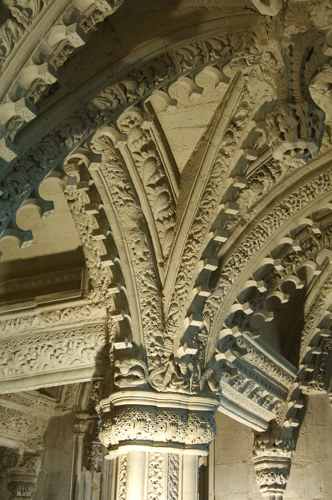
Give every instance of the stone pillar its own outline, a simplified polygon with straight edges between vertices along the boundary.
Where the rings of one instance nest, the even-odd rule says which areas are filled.
[[[276,438],[267,434],[262,434],[255,437],[255,443],[254,456],[253,460],[256,473],[256,479],[263,497],[272,500],[283,500],[283,496],[286,488],[290,470],[291,460],[295,447],[295,442],[291,437],[287,438]]]
[[[109,500],[198,500],[198,473],[200,456],[207,455],[208,446],[215,438],[215,424],[214,415],[217,405],[216,399],[198,397],[181,394],[138,391],[116,392],[102,401],[97,408],[102,420],[99,437],[101,441],[108,450],[107,458],[113,460],[113,482]]]

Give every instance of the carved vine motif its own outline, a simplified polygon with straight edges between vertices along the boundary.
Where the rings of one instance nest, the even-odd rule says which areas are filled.
[[[126,500],[127,480],[128,468],[128,464],[127,455],[120,455],[118,459],[119,472],[118,475],[117,496],[120,500]]]
[[[241,217],[245,216],[246,211],[256,204],[262,196],[280,181],[285,174],[290,172],[289,168],[287,169],[285,163],[271,159],[263,164],[251,173],[247,175],[247,184],[239,195],[237,202],[238,202],[241,208]],[[233,223],[237,221],[238,217],[235,217]]]
[[[100,171],[108,188],[117,211],[117,215],[122,224],[124,234],[126,238],[134,273],[138,295],[139,307],[140,308],[149,368],[153,368],[165,356],[164,347],[167,343],[167,337],[163,337],[163,310],[157,272],[154,259],[147,236],[147,227],[135,193],[129,180],[126,171],[118,153],[106,136],[94,141],[93,146],[95,150],[102,154],[102,160]]]
[[[166,173],[149,128],[149,124],[143,123],[144,117],[138,108],[132,108],[120,116],[117,123],[121,131],[128,134],[128,148],[132,155],[145,188],[149,202],[155,218],[158,233],[160,238],[164,256],[166,259],[169,252],[173,237],[175,222],[175,204]]]
[[[165,465],[165,455],[161,453],[151,453],[149,461],[148,484],[148,500],[157,500],[162,498],[164,489]]]
[[[179,476],[179,455],[171,453],[168,456],[168,465],[167,488],[167,498],[170,500],[178,500]]]
[[[48,417],[52,415],[54,411],[55,403],[54,401],[44,400],[39,397],[37,393],[33,394],[29,393],[14,393],[10,394],[0,394],[0,405],[4,401],[11,403],[16,406],[18,405],[24,408],[28,409],[34,414],[40,415],[41,412],[46,417]]]
[[[138,407],[126,408],[115,407],[112,412],[104,415],[99,437],[104,446],[108,447],[117,445],[123,441],[137,440],[141,441],[170,442],[174,442],[187,445],[200,444],[205,445],[209,443],[214,439],[215,433],[215,423],[213,413],[195,412],[190,412],[183,410],[169,409],[171,410],[155,408],[147,409]]]
[[[104,316],[103,312],[103,308],[101,304],[92,305],[86,304],[88,305],[58,309],[54,311],[41,311],[34,315],[22,316],[12,319],[7,319],[0,321],[0,329],[3,334],[9,334],[22,332],[26,333],[61,323],[72,322],[82,322],[95,321]]]
[[[105,343],[105,326],[98,324],[70,330],[59,331],[41,335],[37,339],[34,337],[23,337],[19,339],[1,343],[2,353],[2,359],[0,359],[0,371],[3,377],[10,377],[18,374],[35,373],[36,371],[53,370],[64,366],[68,368],[88,364],[94,364],[97,353]]]

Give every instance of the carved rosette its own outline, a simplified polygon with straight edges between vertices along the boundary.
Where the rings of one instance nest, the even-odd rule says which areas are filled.
[[[266,120],[267,130],[267,140],[269,145],[272,149],[274,158],[278,160],[289,160],[301,165],[314,158],[318,155],[324,131],[324,119],[325,115],[323,111],[305,102],[298,103],[283,103],[276,108],[268,115]]]
[[[262,435],[255,438],[255,443],[254,456],[253,460],[256,473],[256,479],[263,497],[273,498],[284,495],[290,470],[291,460],[295,447],[295,441],[291,438],[274,438],[270,436]]]
[[[214,415],[217,404],[217,399],[195,397],[179,394],[164,394],[141,391],[137,392],[129,391],[112,394],[109,398],[101,401],[97,408],[99,414],[102,420],[99,436],[100,441],[110,452],[108,458],[112,458],[122,452],[134,449],[138,446],[154,451],[172,452],[175,448],[178,452],[192,452],[198,455],[205,455],[209,444],[213,441],[216,432]]]

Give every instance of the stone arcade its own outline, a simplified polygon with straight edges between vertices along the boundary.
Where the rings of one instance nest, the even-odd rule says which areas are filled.
[[[329,500],[332,488],[332,416],[328,398],[332,396],[332,6],[330,0],[5,0],[0,6],[0,233],[0,499],[67,500],[260,500]]]

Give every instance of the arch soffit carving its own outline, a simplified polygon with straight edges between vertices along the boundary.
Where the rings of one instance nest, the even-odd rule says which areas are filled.
[[[238,30],[232,35],[223,34],[214,26],[215,20],[212,28],[198,38],[189,33],[184,46],[178,42],[172,43],[165,49],[162,43],[153,53],[153,59],[150,52],[146,56],[147,46],[122,59],[113,64],[111,77],[108,69],[91,79],[74,92],[64,97],[60,102],[56,102],[47,109],[43,103],[43,113],[31,122],[18,136],[15,142],[14,158],[6,162],[6,176],[2,182],[4,190],[9,192],[8,202],[2,202],[3,228],[8,222],[10,215],[19,205],[9,198],[14,195],[19,201],[28,195],[47,172],[63,161],[66,155],[95,132],[99,127],[115,119],[125,108],[143,100],[155,90],[176,80],[179,76],[198,71],[208,65],[228,64],[236,53],[239,59],[244,58],[244,66],[250,65],[246,53],[247,39],[255,38],[255,33]],[[30,171],[24,183],[17,177],[23,172]],[[259,51],[255,47],[253,57],[260,58]],[[77,108],[78,103],[85,103],[83,108]],[[19,186],[14,185],[13,179]],[[257,16],[258,22],[262,22]]]
[[[265,257],[271,254],[279,243],[280,239],[286,236],[300,224],[301,219],[303,220],[329,203],[331,198],[330,185],[331,173],[331,164],[328,154],[292,173],[285,188],[286,182],[281,184],[265,195],[257,208],[257,215],[242,228],[238,228],[227,243],[225,252],[219,255],[222,265],[220,269],[220,276],[211,294],[211,298],[215,297],[215,304],[208,298],[202,314],[215,319],[211,325],[208,347],[206,351],[206,361],[212,356],[214,348],[220,328],[227,316],[230,309],[238,294],[243,288],[245,284],[255,272]],[[319,180],[320,186],[314,195],[312,187]],[[233,279],[228,280],[225,287],[224,278],[229,272]],[[300,193],[302,199],[298,206],[296,200]],[[306,200],[306,192],[310,193]],[[227,291],[222,291],[224,287]]]

